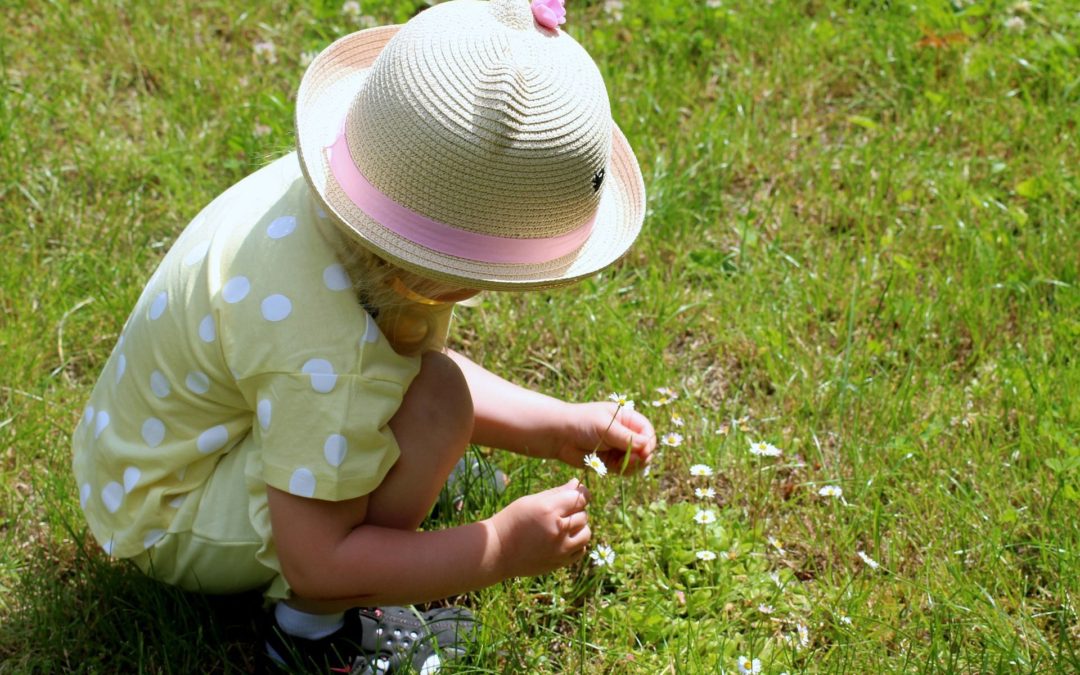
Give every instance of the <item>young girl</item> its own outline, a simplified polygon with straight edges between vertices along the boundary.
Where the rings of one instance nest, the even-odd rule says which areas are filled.
[[[232,186],[194,218],[154,273],[119,338],[74,435],[74,472],[90,529],[109,555],[133,560],[146,574],[186,589],[219,594],[262,588],[275,605],[266,637],[269,655],[283,664],[385,671],[407,661],[429,673],[447,653],[457,653],[470,615],[453,607],[423,614],[398,607],[362,611],[352,608],[420,603],[470,591],[516,576],[544,574],[580,559],[589,541],[588,491],[575,480],[520,499],[484,521],[440,531],[416,531],[469,444],[475,443],[578,466],[596,447],[613,470],[637,471],[650,460],[656,434],[644,416],[611,403],[570,404],[514,385],[444,347],[453,305],[479,291],[555,288],[594,273],[622,257],[640,230],[644,209],[643,183],[631,149],[611,118],[604,84],[592,59],[557,25],[564,20],[561,0],[453,0],[425,11],[406,24],[362,31],[335,42],[314,60],[301,82],[297,104],[298,153],[289,154]]]

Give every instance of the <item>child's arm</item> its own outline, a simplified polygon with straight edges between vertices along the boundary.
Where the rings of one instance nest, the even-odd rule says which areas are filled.
[[[365,524],[368,496],[337,502],[298,497],[268,486],[269,507],[276,548],[283,573],[297,599],[319,606],[336,605],[343,607],[418,603],[476,590],[512,577],[544,574],[580,559],[591,536],[585,511],[589,495],[584,487],[573,481],[562,486],[518,499],[487,520],[444,530],[419,532]]]
[[[516,385],[494,374],[459,353],[447,351],[465,376],[472,396],[475,415],[473,443],[504,449],[535,457],[558,459],[572,466],[581,467],[585,455],[596,450],[613,471],[623,470],[625,450],[629,449],[630,453],[625,469],[629,472],[640,470],[650,459],[656,445],[656,434],[647,418],[634,410],[626,408],[618,409],[615,403],[599,402],[572,404]]]

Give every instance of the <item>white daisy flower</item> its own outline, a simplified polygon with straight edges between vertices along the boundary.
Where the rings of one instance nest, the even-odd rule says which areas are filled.
[[[769,573],[770,578],[777,587],[782,587],[783,585],[779,572],[774,571]]]
[[[620,408],[627,408],[633,410],[634,408],[634,401],[628,398],[625,394],[613,393],[608,396],[609,400],[617,403]]]
[[[839,618],[840,622],[846,625],[852,625],[852,620],[849,616],[844,613],[840,613]]]
[[[786,554],[786,551],[775,537],[769,535],[767,538],[768,543],[776,549],[778,553],[782,555]]]
[[[711,499],[715,498],[715,489],[711,488],[695,488],[695,497],[702,499]]]
[[[809,632],[807,626],[801,622],[797,625],[798,639],[799,645],[802,649],[808,647],[810,642]]]
[[[831,485],[827,485],[820,488],[818,492],[819,496],[837,498],[842,497],[843,492],[839,486]]]
[[[672,414],[671,419],[671,423],[677,427],[683,427],[685,424],[685,422],[681,415],[677,414]]]
[[[691,475],[697,477],[711,477],[714,473],[712,468],[710,466],[702,464],[696,464],[691,466],[689,470]]]
[[[710,524],[716,521],[715,513],[712,510],[700,509],[695,513],[694,518],[695,522],[702,524]]]
[[[342,14],[348,17],[356,19],[361,13],[361,4],[355,0],[349,0],[343,4],[341,10]]]
[[[765,603],[758,604],[758,611],[764,614],[771,614],[775,611],[774,607]]]
[[[738,656],[738,668],[741,675],[754,675],[761,673],[762,667],[760,659],[754,659],[752,660],[745,656]]]
[[[1022,31],[1026,25],[1024,19],[1018,16],[1012,16],[1005,20],[1004,25],[1007,30],[1015,32]]]
[[[253,44],[253,51],[256,57],[257,58],[262,60],[269,64],[273,64],[277,63],[276,48],[272,41],[260,41]]]
[[[661,444],[670,447],[677,447],[681,445],[683,441],[683,436],[675,432],[670,432],[663,435],[660,440]]]
[[[671,389],[667,387],[660,387],[655,390],[660,394],[660,398],[651,402],[652,407],[660,407],[668,404],[678,399],[678,395]]]
[[[783,452],[778,448],[768,443],[761,441],[751,442],[750,449],[751,454],[758,456],[779,457]]]
[[[610,566],[614,564],[616,554],[610,546],[604,544],[600,544],[590,552],[590,557],[593,561],[595,566]]]
[[[865,553],[862,551],[857,551],[857,554],[864,563],[873,569],[879,569],[879,563],[871,558]]]
[[[608,471],[606,466],[596,453],[591,453],[584,458],[584,462],[586,466],[594,470],[598,475],[602,477],[606,475]]]
[[[713,551],[707,550],[701,550],[696,552],[697,559],[704,561],[711,561],[715,560],[717,556]]]

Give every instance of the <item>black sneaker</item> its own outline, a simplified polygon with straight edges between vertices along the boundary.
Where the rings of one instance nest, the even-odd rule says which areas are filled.
[[[328,637],[312,640],[292,636],[280,629],[271,611],[266,632],[266,652],[273,664],[290,672],[345,673],[352,675],[378,675],[412,672],[429,675],[439,672],[440,664],[459,658],[465,654],[475,627],[475,621],[468,609],[457,607],[438,608],[422,613],[411,607],[356,608],[346,612],[344,626]]]

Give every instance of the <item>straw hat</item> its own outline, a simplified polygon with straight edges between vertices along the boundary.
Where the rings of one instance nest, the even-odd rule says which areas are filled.
[[[419,274],[482,289],[530,289],[563,285],[592,274],[621,258],[639,233],[645,209],[644,184],[633,152],[612,119],[603,80],[594,62],[574,39],[551,24],[549,7],[560,0],[533,0],[542,7],[536,15],[528,0],[453,0],[427,9],[405,24],[360,31],[334,42],[310,64],[298,92],[296,119],[300,162],[318,200],[347,230],[382,257]]]

